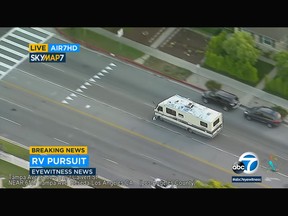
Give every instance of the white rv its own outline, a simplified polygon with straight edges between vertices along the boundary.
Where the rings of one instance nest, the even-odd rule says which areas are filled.
[[[189,99],[178,95],[175,95],[159,103],[154,109],[155,115],[152,120],[161,119],[177,125],[184,128],[190,132],[194,132],[211,138],[215,137],[223,128],[223,122],[222,113],[214,110],[202,105],[195,102]]]

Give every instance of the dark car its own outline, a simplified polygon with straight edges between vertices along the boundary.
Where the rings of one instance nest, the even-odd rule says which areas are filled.
[[[202,95],[202,99],[205,104],[206,102],[206,104],[211,102],[219,105],[226,111],[233,109],[235,109],[240,106],[240,102],[238,97],[236,95],[223,90],[217,90],[213,91],[211,90],[206,90]]]
[[[270,128],[275,127],[280,125],[282,121],[282,117],[280,113],[276,111],[271,108],[263,106],[259,106],[257,107],[246,108],[244,112],[244,117],[248,120],[253,120],[264,123],[265,124]]]

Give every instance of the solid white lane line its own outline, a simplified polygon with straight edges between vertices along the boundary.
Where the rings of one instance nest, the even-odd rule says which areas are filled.
[[[15,124],[20,126],[22,125],[18,123],[9,119],[5,118],[1,116],[0,117],[0,118]]]
[[[112,160],[105,158],[104,159],[115,164],[119,164],[118,163]]]
[[[140,155],[147,158],[158,162],[162,164],[165,164],[159,160],[156,159],[149,156],[142,154],[138,154]]]
[[[30,111],[33,112],[35,112],[33,110],[21,105],[15,103],[3,98],[0,98],[0,100],[2,100],[6,102],[10,103],[17,106]]]
[[[56,140],[60,142],[64,143],[68,145],[70,145],[70,143],[64,141],[56,138],[53,138]]]
[[[64,72],[64,70],[62,70],[54,66],[50,66],[52,65],[45,63],[41,63],[44,65],[52,68],[56,70],[58,70],[62,72]]]

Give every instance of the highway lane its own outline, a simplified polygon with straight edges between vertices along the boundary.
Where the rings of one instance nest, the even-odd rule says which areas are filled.
[[[185,96],[196,98],[200,101],[200,94],[192,90],[181,85],[178,85],[166,79],[161,78],[142,70],[128,65],[97,54],[92,58],[90,53],[84,51],[77,57],[73,55],[68,58],[66,64],[54,64],[53,67],[42,64],[23,64],[15,71],[7,76],[7,80],[11,81],[32,89],[40,93],[61,101],[67,97],[71,92],[77,89],[92,77],[98,74],[101,79],[94,78],[98,82],[92,84],[88,89],[83,89],[85,95],[108,103],[138,117],[147,121],[151,120],[152,116],[151,110],[153,105],[151,101],[159,101],[175,93],[180,93]],[[153,123],[149,122],[149,124],[158,124],[166,132],[165,136],[159,135],[159,131],[155,130],[148,130],[145,135],[157,138],[160,136],[164,143],[171,145],[180,146],[187,152],[191,151],[195,154],[205,158],[209,161],[220,159],[219,154],[210,154],[211,150],[219,147],[220,150],[225,150],[236,156],[242,154],[246,146],[249,151],[253,150],[263,158],[267,158],[271,152],[276,154],[284,153],[280,156],[285,156],[285,144],[283,135],[287,129],[283,127],[272,130],[256,123],[254,128],[247,128],[246,120],[242,118],[242,110],[237,110],[232,113],[225,113],[224,119],[226,127],[221,135],[216,139],[210,140],[194,135],[188,134],[181,129],[161,122]],[[66,87],[69,87],[70,91],[56,91],[54,87],[50,92],[41,86],[44,85],[28,79],[19,75],[20,72],[25,76],[25,72],[29,72]],[[199,148],[189,149],[192,147],[186,145],[191,141],[186,141],[182,143],[179,139],[175,140],[175,136],[167,136],[166,133],[170,134],[172,130],[183,137],[187,137],[195,143],[200,143]],[[135,131],[140,131],[144,133],[143,128],[138,129],[135,123],[128,121],[123,117],[119,124],[129,127]],[[75,65],[70,66],[69,62],[74,62],[73,57],[77,62],[80,59],[86,59],[85,55],[90,56],[91,60],[82,65],[74,71]],[[107,117],[111,117],[112,122],[119,119],[113,113],[108,113]],[[80,106],[76,99],[71,102],[67,99],[72,106]],[[117,67],[110,66],[113,70],[106,69],[111,63],[112,61]],[[267,143],[268,138],[277,145],[271,146],[269,142]],[[261,136],[255,136],[255,132],[263,133],[264,138]],[[31,105],[30,101],[25,99],[24,104]],[[47,106],[43,102],[41,108]],[[104,76],[97,73],[101,72],[106,75]],[[243,125],[236,123],[242,121]],[[230,167],[232,162],[226,164]],[[278,140],[275,142],[274,135]],[[89,70],[94,67],[96,70]],[[107,72],[102,72],[105,68]],[[91,64],[87,67],[85,64]],[[272,131],[275,134],[271,136]],[[67,65],[68,69],[64,70]],[[274,150],[277,146],[277,151]],[[263,130],[264,127],[267,131]],[[204,146],[208,148],[202,148]]]
[[[199,161],[192,160],[187,156],[166,148],[156,143],[152,143],[148,138],[146,140],[134,134],[112,125],[112,126],[103,123],[75,111],[66,109],[64,105],[50,102],[47,99],[44,106],[42,104],[43,98],[35,99],[35,96],[20,92],[16,95],[13,91],[5,91],[5,97],[9,95],[9,99],[3,98],[0,99],[1,114],[0,119],[1,131],[1,135],[10,134],[17,141],[28,145],[88,145],[91,158],[90,163],[90,167],[96,167],[99,175],[104,176],[115,181],[122,180],[130,180],[133,184],[128,187],[149,187],[149,185],[139,185],[140,182],[151,182],[154,178],[159,177],[175,181],[179,180],[192,183],[195,178],[208,179],[219,175],[218,178],[223,178],[223,174],[218,173],[216,169],[212,166],[204,164]],[[99,103],[94,104],[98,107],[103,106],[100,112],[109,115],[111,110]],[[14,100],[21,101],[29,101],[28,104],[17,105]],[[142,126],[145,130],[150,130],[149,125]],[[172,136],[164,130],[164,136]],[[230,179],[229,172],[226,176],[226,180]],[[210,174],[208,177],[205,172],[208,170]],[[136,127],[139,123],[134,123]],[[34,143],[36,139],[39,143]]]
[[[99,175],[104,176],[115,181],[129,179],[136,185],[130,185],[136,187],[139,180],[152,181],[153,172],[157,178],[162,173],[171,172],[171,177],[181,179],[185,179],[181,171],[171,169],[163,164],[159,164],[159,160],[153,158],[145,154],[138,153],[134,143],[138,143],[142,146],[147,146],[146,142],[130,136],[120,134],[117,130],[100,123],[87,118],[83,118],[82,114],[64,111],[59,111],[59,107],[47,104],[47,110],[42,110],[35,108],[31,111],[21,106],[21,107],[0,99],[1,113],[0,119],[1,129],[1,135],[9,134],[13,134],[13,139],[19,142],[31,145],[62,145],[66,146],[75,145],[88,145],[90,157],[90,167],[96,167]],[[73,119],[69,124],[63,122],[66,118]],[[175,153],[171,157],[181,157],[181,155]],[[56,110],[58,114],[51,115],[52,110]],[[11,111],[11,106],[16,110]],[[178,158],[181,162],[184,158]],[[186,175],[186,179],[192,177]],[[71,118],[74,114],[76,116]]]
[[[139,68],[118,61],[110,57],[105,56],[82,49],[80,54],[67,55],[67,64],[59,64],[51,66],[46,64],[36,65],[25,63],[18,68],[23,72],[27,72],[51,81],[72,90],[76,90],[92,77],[97,82],[90,82],[92,86],[85,89],[85,95],[102,101],[145,119],[152,119],[152,114],[153,102],[158,102],[174,94],[179,94],[191,98],[197,102],[202,103],[200,92],[194,90],[183,85],[180,85],[165,78],[162,78]],[[243,110],[239,109],[234,111],[224,113],[224,129],[222,135],[233,141],[228,143],[224,141],[217,139],[207,141],[201,137],[197,137],[200,141],[209,143],[214,146],[240,156],[245,151],[255,151],[261,158],[268,159],[270,154],[277,155],[281,164],[283,164],[283,172],[287,174],[288,170],[284,164],[287,164],[287,126],[283,125],[278,128],[270,129],[263,125],[256,122],[249,122],[243,118]],[[171,126],[165,124],[166,127],[171,128],[179,133],[183,133],[182,129]],[[208,106],[222,112],[221,108],[209,104]],[[60,40],[54,39],[50,41],[59,44]],[[116,66],[110,66],[111,63]]]
[[[185,135],[167,130],[168,129],[140,119],[128,113],[98,101],[79,95],[73,106],[68,105],[57,102],[62,94],[70,92],[61,87],[39,80],[34,77],[30,77],[23,73],[14,73],[13,76],[7,76],[1,86],[2,97],[1,112],[3,118],[11,120],[5,124],[18,128],[18,130],[4,130],[1,122],[1,129],[10,134],[15,132],[17,137],[19,127],[25,127],[26,139],[18,141],[31,146],[28,139],[32,139],[32,144],[41,134],[48,140],[44,143],[54,144],[57,140],[61,144],[67,144],[88,145],[95,165],[100,173],[99,175],[115,179],[130,179],[134,182],[159,177],[170,179],[190,180],[195,178],[203,180],[214,178],[227,182],[231,181],[231,166],[236,161],[237,157],[202,143],[187,134]],[[283,187],[285,178],[278,181],[266,182],[274,187]],[[35,93],[40,86],[42,91],[51,96],[43,98],[42,94]],[[257,187],[260,185],[246,184],[239,187]],[[17,85],[7,83],[10,77]],[[267,176],[266,170],[259,169],[259,172]],[[268,173],[271,179],[275,173]],[[89,109],[85,108],[88,103],[91,107]],[[26,87],[18,88],[19,84]],[[36,91],[26,91],[30,88]],[[53,139],[51,143],[48,138]],[[32,136],[37,133],[37,137]],[[30,85],[33,83],[38,85]]]

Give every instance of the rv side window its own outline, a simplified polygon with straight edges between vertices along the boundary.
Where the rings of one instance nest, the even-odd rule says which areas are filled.
[[[220,121],[219,118],[213,123],[213,126],[217,125],[219,122]]]
[[[162,106],[158,106],[157,110],[161,112],[163,112],[163,107]]]
[[[184,115],[183,115],[179,113],[178,112],[178,116],[182,118],[184,118]]]
[[[200,121],[200,125],[206,127],[207,127],[207,123]]]
[[[166,108],[166,113],[170,114],[174,116],[176,116],[176,111],[172,110],[173,109]]]

